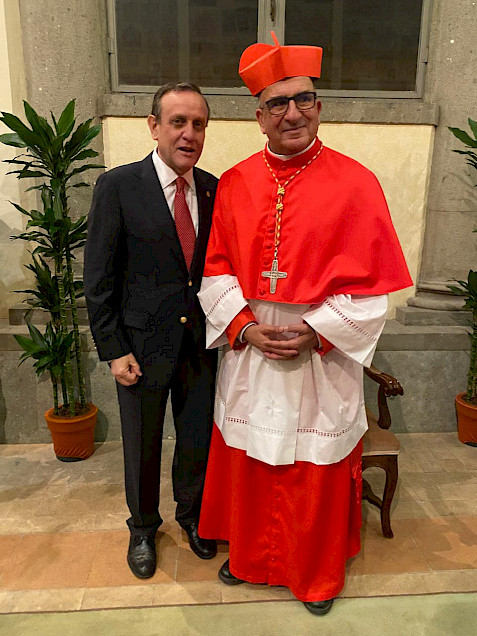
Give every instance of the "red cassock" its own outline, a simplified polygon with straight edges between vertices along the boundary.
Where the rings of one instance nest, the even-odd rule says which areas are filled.
[[[279,270],[287,273],[287,278],[278,280],[275,294],[270,293],[270,280],[261,273],[270,270],[273,259],[277,195],[277,184],[265,162],[262,153],[258,153],[225,173],[220,180],[205,267],[204,277],[236,276],[245,299],[292,304],[315,305],[334,295],[380,296],[412,284],[380,185],[372,173],[355,161],[325,147],[320,155],[286,186],[278,256]],[[337,595],[343,587],[346,560],[359,552],[361,516],[361,442],[342,461],[297,461],[293,464],[274,466],[248,456],[244,450],[227,446],[218,428],[214,425],[199,527],[200,536],[230,541],[230,571],[236,576],[249,582],[287,586],[300,601],[326,600]],[[267,152],[267,160],[281,185],[317,153],[320,141],[304,153],[285,162]],[[227,329],[229,340],[233,341],[241,326],[253,316],[246,307]]]
[[[331,599],[338,595],[344,585],[346,561],[360,551],[361,503],[361,442],[348,457],[334,464],[318,466],[306,461],[284,466],[272,466],[246,456],[246,452],[226,446],[218,428],[214,426],[210,450],[199,528],[199,536],[229,541],[230,570],[235,576],[248,582],[285,586],[301,601],[306,602]]]

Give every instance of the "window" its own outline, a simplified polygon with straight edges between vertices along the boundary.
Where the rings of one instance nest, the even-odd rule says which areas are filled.
[[[426,62],[429,0],[109,0],[109,12],[113,89],[120,91],[153,92],[157,86],[168,81],[189,80],[199,84],[206,93],[248,94],[240,81],[237,70],[239,57],[245,47],[257,41],[270,41],[269,31],[273,29],[282,43],[289,44],[315,44],[324,48],[322,76],[318,84],[321,94],[382,97],[419,97],[422,92],[424,66]]]

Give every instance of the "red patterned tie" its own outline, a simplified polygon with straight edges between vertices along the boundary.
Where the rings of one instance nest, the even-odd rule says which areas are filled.
[[[177,233],[179,238],[186,263],[189,271],[192,262],[195,246],[196,236],[194,227],[189,208],[186,201],[184,187],[187,181],[182,177],[176,178],[176,192],[174,204],[174,214]]]

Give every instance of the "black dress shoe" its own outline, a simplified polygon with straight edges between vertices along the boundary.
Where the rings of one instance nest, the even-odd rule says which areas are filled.
[[[222,566],[218,572],[218,576],[221,581],[227,585],[238,585],[244,583],[245,581],[240,579],[236,577],[230,572],[229,565],[229,560],[227,560]]]
[[[309,602],[304,602],[305,608],[313,614],[321,616],[327,614],[331,610],[333,603],[334,599],[330,599],[325,601]]]
[[[191,523],[186,525],[182,525],[182,527],[185,531],[187,533],[190,547],[197,556],[202,559],[211,559],[217,555],[217,545],[215,540],[204,539],[199,536],[198,531],[197,523]]]
[[[156,561],[155,538],[150,536],[132,535],[131,534],[127,558],[128,564],[133,574],[137,577],[143,579],[152,577],[156,569]]]

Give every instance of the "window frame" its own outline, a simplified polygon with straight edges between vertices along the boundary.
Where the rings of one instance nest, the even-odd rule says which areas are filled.
[[[327,97],[354,98],[395,99],[422,99],[424,92],[426,68],[428,60],[432,0],[423,0],[417,60],[415,90],[407,91],[353,90],[319,89],[320,96]],[[125,93],[137,93],[154,94],[158,86],[119,84],[116,29],[115,0],[107,0],[108,48],[112,92]],[[271,42],[270,30],[274,30],[280,42],[283,41],[285,26],[285,0],[259,0],[257,42]],[[203,95],[213,95],[234,96],[249,95],[249,91],[245,86],[239,87],[201,87]],[[276,15],[272,21],[272,4]]]

